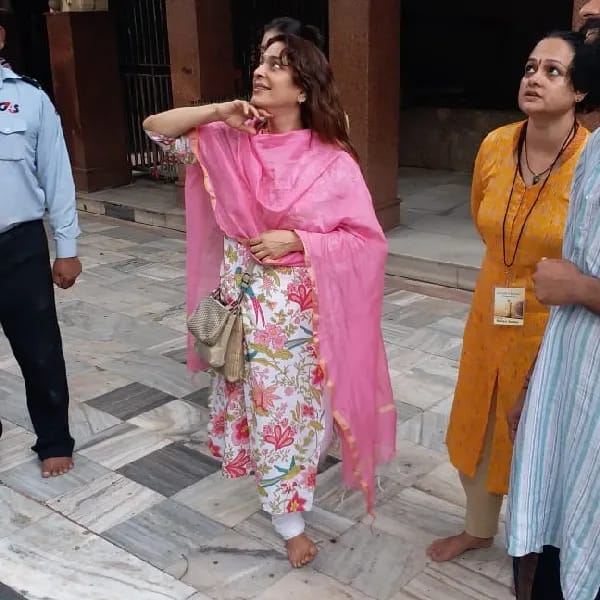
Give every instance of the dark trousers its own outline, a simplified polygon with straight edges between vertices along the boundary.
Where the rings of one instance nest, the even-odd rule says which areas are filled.
[[[71,456],[75,442],[69,433],[68,416],[69,397],[61,337],[57,319],[47,239],[41,220],[20,225],[0,235],[0,323],[24,376],[28,410],[38,439],[33,449],[41,459]]]
[[[545,546],[542,554],[537,555],[537,561],[531,555],[522,559],[514,559],[513,563],[515,575],[515,579],[518,583],[517,588],[517,598],[525,600],[564,600],[560,579],[560,550],[551,546]],[[600,600],[600,590],[595,599]],[[530,573],[524,571],[529,569]]]

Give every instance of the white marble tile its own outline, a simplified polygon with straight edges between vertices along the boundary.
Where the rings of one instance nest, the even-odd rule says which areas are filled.
[[[72,490],[77,489],[102,476],[107,474],[109,470],[77,454],[74,457],[75,467],[66,474],[59,477],[45,478],[41,477],[41,466],[37,458],[19,465],[1,474],[1,479],[4,484],[17,491],[33,499],[44,502],[62,495]]]
[[[185,366],[178,363],[166,357],[156,355],[149,352],[128,352],[116,358],[105,356],[98,361],[99,366],[111,371],[167,393],[179,398],[195,391],[197,387],[192,381]]]
[[[112,435],[87,448],[83,449],[78,453],[110,469],[115,470],[171,443],[169,439],[155,433],[132,426],[119,427],[119,430]],[[111,430],[104,432],[109,435]]]
[[[318,475],[315,493],[315,503],[318,507],[354,521],[362,519],[366,513],[365,495],[360,491],[348,489],[343,482],[342,475],[342,465],[339,463]],[[399,493],[406,486],[402,484],[382,476],[377,477],[376,505],[379,506]]]
[[[195,593],[194,589],[90,533],[61,516],[55,514],[39,521],[18,534],[0,542],[0,579],[32,600],[109,600],[124,598],[137,598],[145,600],[186,600]]]
[[[388,478],[403,484],[403,485],[410,486],[431,472],[437,469],[447,459],[444,455],[407,441],[399,441],[397,445],[396,459],[391,462],[378,468],[378,473]]]
[[[369,600],[371,599],[367,596],[347,585],[342,584],[331,577],[322,574],[309,567],[297,570],[290,573],[257,597],[257,600],[299,600]]]
[[[421,302],[427,298],[426,296],[417,293],[413,293],[408,291],[400,290],[386,296],[385,301],[389,303],[393,304],[398,307],[404,307],[409,306],[418,302]]]
[[[507,588],[511,588],[514,581],[512,563],[512,558],[508,556],[506,543],[502,524],[499,535],[495,539],[494,544],[491,548],[468,552],[463,555],[453,562],[479,575],[483,575],[491,580],[499,583]]]
[[[509,600],[514,599],[509,588],[502,585],[486,577],[477,575],[452,563],[437,564],[432,563],[419,575],[410,582],[404,589],[418,598],[424,600]]]
[[[65,335],[78,336],[81,340],[101,342],[118,342],[129,350],[138,349],[144,349],[149,346],[178,337],[178,333],[165,327],[136,319],[115,311],[118,306],[123,302],[123,297],[116,302],[110,302],[105,291],[99,296],[102,300],[102,306],[83,301],[70,302],[58,310]],[[139,296],[136,301],[139,305]]]
[[[130,379],[109,371],[93,368],[93,369],[74,375],[69,380],[70,399],[74,402],[85,402],[119,388],[134,383]]]
[[[396,373],[402,372],[409,368],[424,362],[431,358],[431,354],[419,350],[407,348],[396,344],[392,351],[388,353],[388,360],[390,369]]]
[[[183,333],[187,332],[187,327],[186,316],[185,312],[182,311],[175,314],[168,313],[166,317],[160,317],[158,321],[162,325],[176,331]]]
[[[76,441],[76,450],[87,444],[97,436],[101,432],[121,423],[121,420],[103,411],[94,408],[84,403],[71,403],[69,410],[69,419],[71,435]]]
[[[316,507],[310,511],[303,514],[306,525],[305,531],[309,538],[314,541],[316,545],[320,547],[337,539],[351,529],[356,524],[353,520],[338,514]],[[236,530],[243,534],[257,539],[280,552],[284,552],[284,544],[282,539],[276,532],[272,524],[270,514],[260,511],[255,513],[250,517],[236,526]]]
[[[213,520],[230,527],[234,527],[261,509],[256,484],[253,478],[239,479],[231,479],[223,477],[221,473],[216,473],[203,479],[197,483],[177,493],[173,499],[182,504],[207,516]]]
[[[187,347],[187,331],[186,329],[186,335],[181,335],[178,337],[171,340],[154,345],[147,348],[146,351],[151,352],[162,355],[166,355],[168,353],[181,350]]]
[[[78,243],[78,247],[87,251],[88,248],[99,249],[102,251],[106,249],[107,245],[110,245],[110,250],[119,252],[124,251],[129,255],[129,250],[136,244],[132,240],[120,239],[113,237],[109,238],[101,232],[92,232],[81,237]]]
[[[129,420],[129,422],[143,429],[154,432],[178,441],[189,441],[201,430],[205,431],[209,421],[209,412],[206,408],[181,400],[174,400]]]
[[[185,269],[179,268],[164,264],[152,264],[138,269],[138,275],[144,277],[160,281],[168,281],[176,278],[185,276]]]
[[[442,453],[446,451],[446,444],[445,442],[449,419],[448,415],[432,409],[423,413],[422,418],[422,425],[421,444],[426,447],[431,449],[437,452]]]
[[[326,543],[311,566],[318,571],[335,578],[341,583],[352,587],[367,595],[377,599],[386,600],[410,581],[425,568],[427,561],[423,547],[412,544],[405,538],[388,534],[380,530],[363,525],[358,525],[345,534],[334,544]]]
[[[430,409],[452,394],[453,394],[457,375],[457,365],[455,361],[443,357],[432,356],[404,370],[392,380],[392,384],[395,400],[409,404],[424,410]]]
[[[7,471],[32,459],[35,455],[30,448],[35,444],[36,438],[32,433],[20,427],[15,428],[5,432],[0,441],[0,472]]]
[[[377,509],[374,526],[391,534],[417,540],[438,538],[456,534],[464,529],[464,509],[443,500],[431,496],[413,488],[407,488]]]
[[[285,554],[276,551],[258,542],[234,532],[228,531],[200,547],[198,551],[188,554],[166,569],[172,575],[216,600],[242,600],[255,598],[288,572],[291,568]]]
[[[464,332],[465,320],[461,318],[453,317],[444,317],[428,326],[432,329],[443,332],[451,336],[458,338],[462,338]]]
[[[103,249],[91,246],[87,248],[86,247],[84,252],[80,257],[84,272],[87,270],[96,266],[119,262],[133,258],[131,255],[124,253],[113,252],[105,248]]]
[[[459,478],[458,472],[449,462],[445,461],[423,477],[415,484],[415,487],[425,493],[449,502],[455,505],[465,508],[466,504],[465,494]]]
[[[9,537],[22,529],[52,513],[46,508],[42,505],[26,497],[3,485],[0,485],[0,539]]]
[[[95,533],[101,533],[120,523],[125,521],[164,500],[163,496],[151,490],[116,473],[109,473],[84,486],[69,492],[49,502],[48,506]]]
[[[459,360],[462,343],[462,338],[457,336],[451,335],[428,327],[424,327],[415,330],[413,334],[402,339],[400,343],[403,347],[418,349],[431,354],[455,360]]]
[[[416,445],[420,445],[422,440],[423,426],[423,412],[419,412],[412,417],[405,421],[402,421],[397,424],[396,437],[398,446],[399,445],[404,442],[408,442]]]

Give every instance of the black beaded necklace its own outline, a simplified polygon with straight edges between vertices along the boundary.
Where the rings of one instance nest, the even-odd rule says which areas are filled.
[[[573,125],[550,167],[538,175],[537,182],[534,176],[533,183],[537,185],[544,173],[548,173],[548,177],[545,178],[537,193],[536,197],[525,217],[524,221],[520,229],[512,255],[509,260],[507,254],[506,225],[512,199],[517,176],[520,171],[522,153],[526,144],[527,121],[523,127],[519,139],[517,155],[517,162],[507,205],[504,216],[502,227],[503,261],[506,269],[510,269],[514,264],[520,242],[526,227],[527,222],[535,207],[548,181],[550,174],[568,146],[577,133],[579,125],[575,119]]]

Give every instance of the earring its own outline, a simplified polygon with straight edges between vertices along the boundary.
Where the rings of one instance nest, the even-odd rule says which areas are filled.
[[[306,101],[306,97],[303,95],[298,98],[298,103],[302,104],[303,103]]]

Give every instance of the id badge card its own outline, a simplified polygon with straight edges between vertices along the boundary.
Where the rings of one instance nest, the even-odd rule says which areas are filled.
[[[524,326],[525,302],[525,288],[515,287],[496,287],[494,290],[494,302],[493,321],[494,325],[505,326]]]

